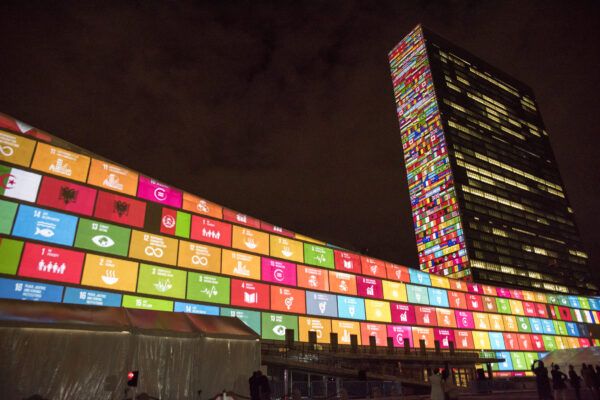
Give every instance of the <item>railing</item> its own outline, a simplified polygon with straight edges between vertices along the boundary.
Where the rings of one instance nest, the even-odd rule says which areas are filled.
[[[499,359],[483,357],[477,352],[461,350],[424,349],[414,348],[388,347],[379,347],[340,345],[334,346],[327,344],[315,344],[300,342],[295,342],[290,345],[280,341],[263,341],[261,345],[263,355],[277,355],[283,357],[292,356],[295,358],[303,354],[307,357],[313,355],[322,357],[365,358],[375,358],[379,359],[384,358],[390,359],[423,361],[430,360],[454,361],[458,362],[462,361],[476,363],[480,363],[497,362]]]

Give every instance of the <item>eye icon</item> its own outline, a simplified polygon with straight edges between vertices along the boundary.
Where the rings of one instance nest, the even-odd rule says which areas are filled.
[[[105,235],[98,235],[96,236],[95,236],[91,239],[93,243],[100,247],[105,248],[112,247],[115,243],[111,238]]]
[[[273,331],[276,335],[281,336],[285,335],[285,333],[286,327],[282,325],[277,325],[273,327]]]

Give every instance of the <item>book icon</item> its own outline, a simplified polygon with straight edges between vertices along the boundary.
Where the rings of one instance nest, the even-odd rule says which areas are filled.
[[[258,300],[257,293],[250,293],[244,292],[244,302],[248,304],[254,304],[258,302]]]

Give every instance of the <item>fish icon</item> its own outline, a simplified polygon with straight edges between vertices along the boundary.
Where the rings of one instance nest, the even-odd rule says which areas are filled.
[[[52,230],[48,228],[42,228],[36,227],[36,231],[35,231],[34,235],[40,235],[46,238],[50,238],[50,237],[54,236],[55,232]]]

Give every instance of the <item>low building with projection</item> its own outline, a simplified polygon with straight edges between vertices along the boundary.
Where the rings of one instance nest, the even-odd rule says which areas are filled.
[[[506,360],[492,365],[499,374],[523,374],[541,354],[556,349],[581,348],[598,342],[590,336],[590,324],[600,324],[600,300],[595,297],[506,288],[457,280],[348,251],[221,206],[120,165],[3,115],[0,119],[0,177],[0,298],[9,299],[231,316],[239,318],[265,340],[284,341],[287,330],[293,330],[295,341],[308,342],[312,331],[317,344],[329,345],[334,333],[340,345],[366,345],[420,348],[435,348],[482,352],[488,357]]]

